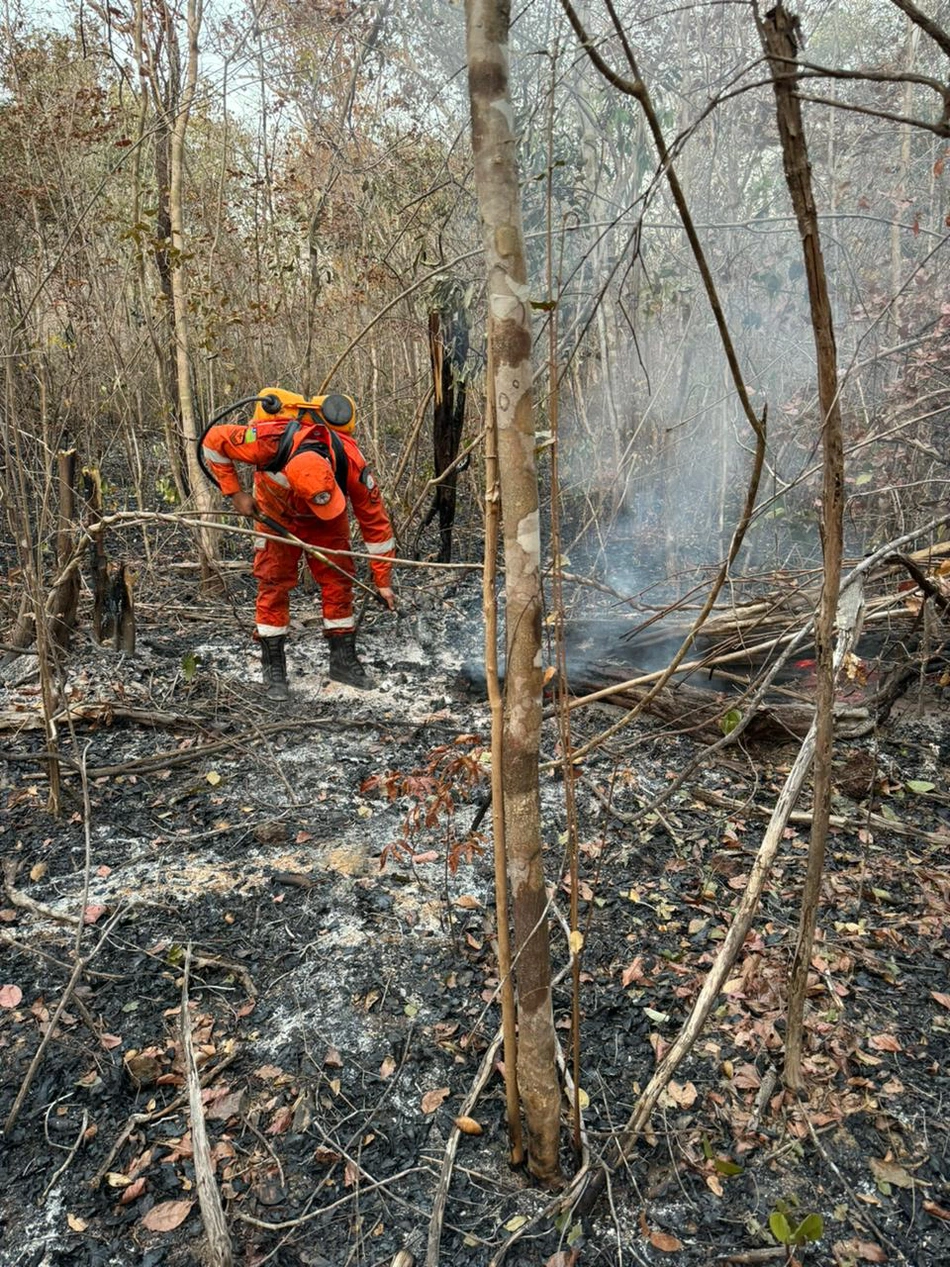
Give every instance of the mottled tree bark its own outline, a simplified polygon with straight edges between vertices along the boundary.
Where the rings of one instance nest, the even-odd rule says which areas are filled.
[[[801,235],[817,358],[823,464],[820,532],[823,556],[823,578],[815,633],[816,653],[816,734],[813,786],[813,820],[797,941],[789,987],[785,1080],[793,1088],[800,1087],[804,1004],[816,925],[830,814],[831,774],[834,728],[834,687],[833,636],[841,576],[844,490],[844,465],[835,337],[800,103],[796,89],[797,63],[797,19],[779,3],[765,18],[759,30],[773,76],[785,174]]]
[[[542,861],[538,765],[542,708],[540,529],[532,397],[530,310],[507,57],[510,5],[506,0],[466,0],[466,30],[475,178],[484,236],[488,289],[490,382],[498,449],[504,543],[506,620],[506,693],[504,715],[504,807],[514,931],[515,968],[518,996],[518,1082],[528,1129],[528,1167],[541,1182],[554,1183],[561,1179],[558,1155],[560,1096],[555,1059],[547,901]]]

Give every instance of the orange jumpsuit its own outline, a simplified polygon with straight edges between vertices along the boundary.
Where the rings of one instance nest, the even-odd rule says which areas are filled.
[[[291,452],[280,471],[262,470],[273,461],[292,416],[280,416],[246,425],[219,424],[211,427],[204,437],[202,456],[225,497],[242,490],[234,463],[255,466],[254,497],[259,510],[302,541],[328,553],[334,567],[307,553],[307,564],[321,591],[324,632],[328,637],[354,631],[353,582],[355,563],[349,553],[351,547],[346,501],[351,503],[368,554],[376,587],[389,587],[395,546],[392,527],[374,477],[353,437],[305,417],[293,438]],[[253,570],[258,582],[256,609],[257,634],[262,638],[287,634],[290,617],[290,593],[297,583],[301,547],[289,542],[261,539],[257,545]],[[264,523],[256,524],[262,532],[274,532]],[[322,452],[309,447],[317,443]]]

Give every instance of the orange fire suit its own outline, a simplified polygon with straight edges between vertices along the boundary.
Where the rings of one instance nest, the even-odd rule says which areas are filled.
[[[305,543],[326,552],[334,567],[307,553],[305,560],[321,591],[324,631],[327,637],[354,631],[353,593],[354,560],[348,553],[330,554],[351,549],[346,501],[352,506],[366,549],[377,588],[389,587],[395,546],[392,527],[372,472],[353,437],[307,418],[302,419],[281,470],[264,470],[277,459],[278,446],[293,418],[281,416],[247,425],[217,424],[205,434],[202,451],[205,462],[225,497],[241,491],[235,462],[254,466],[254,500],[259,510]],[[258,539],[253,570],[258,582],[256,625],[260,638],[287,634],[290,616],[290,594],[297,584],[301,548],[293,542]],[[274,529],[258,521],[259,531],[272,533]]]

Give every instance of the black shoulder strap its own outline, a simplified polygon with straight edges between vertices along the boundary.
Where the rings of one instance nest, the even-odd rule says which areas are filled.
[[[281,471],[291,456],[293,439],[299,430],[301,424],[299,419],[290,420],[281,436],[278,448],[274,457],[271,461],[261,468],[268,473],[275,473]]]

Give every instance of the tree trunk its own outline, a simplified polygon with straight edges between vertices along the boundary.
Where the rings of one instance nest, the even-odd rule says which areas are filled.
[[[466,0],[466,35],[475,178],[485,244],[488,289],[492,416],[496,420],[506,569],[506,692],[504,722],[504,806],[512,900],[518,1008],[518,1081],[528,1129],[528,1167],[541,1182],[556,1184],[561,1176],[558,1154],[560,1091],[556,1072],[546,887],[542,863],[538,767],[542,710],[540,531],[533,417],[530,313],[515,140],[512,130],[507,57],[510,5],[506,0]]]
[[[198,462],[196,443],[201,430],[197,422],[191,376],[190,337],[183,203],[185,137],[197,81],[198,55],[198,33],[201,22],[201,6],[199,0],[187,0],[188,59],[185,80],[171,130],[169,188],[169,209],[172,256],[171,284],[175,325],[175,353],[178,394],[190,492],[199,515],[210,516],[214,509],[213,495]],[[215,535],[205,527],[196,530],[202,581],[205,588],[215,588],[219,582],[214,564],[218,555]]]
[[[822,255],[800,102],[796,94],[797,20],[779,3],[765,18],[760,32],[773,77],[785,172],[802,242],[816,350],[823,458],[823,473],[820,527],[824,568],[815,633],[816,657],[816,735],[813,787],[813,820],[797,941],[789,987],[785,1080],[790,1087],[800,1088],[804,1007],[817,915],[829,822],[834,724],[833,635],[841,576],[844,490],[844,466],[835,338],[826,274]]]

